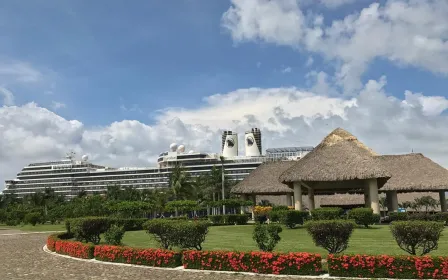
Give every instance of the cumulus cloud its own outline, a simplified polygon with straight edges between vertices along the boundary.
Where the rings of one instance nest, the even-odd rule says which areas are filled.
[[[172,108],[162,111],[153,125],[146,124],[135,120],[124,120],[100,127],[88,127],[79,121],[65,119],[57,114],[34,103],[18,106],[3,106],[0,110],[0,180],[11,178],[25,165],[31,162],[61,158],[69,149],[73,149],[78,155],[88,154],[93,162],[113,166],[154,166],[157,155],[166,150],[171,142],[184,143],[188,149],[200,150],[208,152],[220,152],[220,130],[225,129],[233,129],[241,134],[254,125],[262,129],[264,148],[285,146],[314,145],[335,127],[342,127],[350,131],[379,153],[407,153],[411,151],[422,152],[443,165],[448,166],[447,154],[448,148],[445,144],[448,134],[446,126],[448,119],[444,112],[448,107],[448,100],[443,97],[431,97],[407,91],[403,100],[393,97],[384,90],[387,81],[384,77],[377,81],[372,80],[365,84],[357,97],[350,99],[320,95],[296,88],[274,88],[268,89],[256,88],[240,89],[229,93],[212,95],[206,98],[202,107],[195,109]]]
[[[4,87],[0,87],[0,95],[2,98],[3,105],[14,105],[14,95],[11,91]]]
[[[297,1],[232,0],[232,6],[222,15],[222,25],[230,34],[235,42],[258,41],[294,47],[293,48],[321,54],[324,58],[337,61],[336,74],[337,81],[349,94],[363,87],[360,78],[374,59],[382,58],[400,66],[409,66],[422,68],[437,73],[448,74],[448,23],[446,19],[448,15],[448,2],[444,0],[421,1],[415,0],[387,0],[384,5],[374,3],[358,12],[348,15],[340,20],[334,20],[326,26],[321,15],[310,15],[307,19]]]

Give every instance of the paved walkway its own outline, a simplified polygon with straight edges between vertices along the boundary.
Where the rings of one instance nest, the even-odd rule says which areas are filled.
[[[52,255],[43,251],[42,247],[45,244],[48,233],[28,234],[19,234],[24,232],[12,230],[0,230],[0,280],[20,279],[65,280],[78,280],[82,279],[95,280],[99,279],[110,280],[121,279],[144,280],[154,279],[161,280],[165,279],[174,280],[180,279],[185,280],[228,280],[232,279],[241,280],[258,280],[289,279],[258,276],[253,276],[233,274],[199,273],[184,271],[171,271],[156,269],[152,269],[111,265],[85,262]]]

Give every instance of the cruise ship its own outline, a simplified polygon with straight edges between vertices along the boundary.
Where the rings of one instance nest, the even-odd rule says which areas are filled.
[[[238,134],[227,130],[222,133],[221,153],[202,153],[191,150],[186,153],[184,145],[171,144],[169,151],[161,153],[157,159],[157,167],[129,167],[115,168],[92,164],[86,154],[77,160],[74,153],[68,153],[63,160],[32,163],[22,169],[14,180],[6,180],[3,194],[10,194],[19,197],[42,191],[46,188],[50,188],[69,199],[76,196],[81,192],[89,194],[98,194],[105,193],[109,185],[117,185],[139,189],[156,189],[169,187],[169,180],[173,167],[178,163],[193,177],[198,176],[211,171],[214,166],[219,169],[224,168],[225,180],[239,181],[243,179],[263,162],[285,160],[299,160],[314,147],[296,147],[274,148],[267,149],[265,155],[262,154],[261,132],[257,127],[245,132],[244,139],[245,155],[238,155]]]

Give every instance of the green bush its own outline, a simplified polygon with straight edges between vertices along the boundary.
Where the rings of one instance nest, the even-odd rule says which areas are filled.
[[[392,234],[400,248],[408,253],[412,255],[424,255],[438,248],[438,242],[444,228],[444,223],[438,222],[416,221],[396,221],[391,224],[390,227]]]
[[[6,210],[2,209],[0,209],[0,223],[5,223],[7,220],[7,214]]]
[[[201,250],[202,249],[202,245],[208,232],[209,223],[202,221],[188,222],[190,221],[171,221],[167,219],[156,219],[148,221],[143,225],[148,234],[152,235],[162,248],[169,249],[176,247]]]
[[[271,211],[287,211],[289,210],[288,206],[280,205],[275,205],[277,206],[273,206]]]
[[[289,229],[295,228],[296,225],[303,225],[306,220],[308,219],[309,215],[309,213],[305,211],[289,210],[291,211],[288,211],[282,216],[281,221],[286,227],[291,228]]]
[[[243,214],[230,214],[224,216],[224,221],[225,219],[226,224],[233,225],[246,225],[248,221],[249,217],[247,215]]]
[[[9,219],[6,221],[6,225],[9,226],[15,226],[20,224],[20,221],[16,220]]]
[[[375,215],[373,214],[373,210],[370,208],[355,208],[351,210],[350,210],[348,214],[348,219],[355,220],[356,224],[361,225],[367,228],[371,225],[379,222],[379,215]]]
[[[405,221],[409,219],[408,217],[408,213],[406,212],[391,212],[390,214],[389,212],[389,217],[390,221]]]
[[[271,211],[269,214],[269,218],[271,222],[279,222],[283,221],[288,211],[289,210],[277,210],[275,211]]]
[[[215,225],[220,225],[225,224],[225,220],[223,215],[212,215],[208,216],[209,220]]]
[[[113,225],[111,225],[109,229],[104,233],[104,237],[107,244],[116,245],[120,245],[121,243],[121,241],[125,233],[125,231],[123,227],[115,224]]]
[[[435,213],[432,218],[433,221],[444,222],[446,226],[447,224],[448,226],[448,212],[437,212],[439,213]]]
[[[342,218],[343,212],[344,212],[342,208],[333,208],[327,207],[329,208],[318,208],[311,211],[311,215],[313,220],[337,220]]]
[[[32,213],[27,213],[24,218],[24,222],[27,224],[32,224],[30,225],[34,226],[41,221],[41,217],[42,217],[41,213],[35,212],[30,212]]]
[[[253,240],[256,242],[259,249],[266,252],[270,252],[274,250],[274,249],[277,244],[281,239],[279,235],[282,231],[282,226],[275,224],[257,224],[254,229],[253,234]]]
[[[349,240],[355,226],[355,225],[352,221],[344,220],[321,220],[317,221],[311,221],[306,223],[306,227],[308,232],[311,236],[316,246],[325,248],[330,254],[335,254],[340,253],[347,249]]]
[[[123,228],[126,231],[134,231],[143,230],[143,224],[149,219],[143,218],[110,218],[110,224],[116,225]]]
[[[83,218],[79,218],[69,219],[69,224],[70,232],[74,234],[75,239],[82,242],[82,241],[91,242],[95,244],[99,244],[101,239],[100,235],[108,230],[110,226],[110,219],[103,217],[87,217]]]

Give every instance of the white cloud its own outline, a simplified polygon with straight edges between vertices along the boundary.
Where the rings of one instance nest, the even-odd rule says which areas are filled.
[[[222,26],[229,31],[235,42],[256,41],[278,44],[322,54],[326,59],[336,60],[336,74],[337,82],[345,88],[346,92],[351,93],[363,87],[360,78],[372,61],[377,58],[383,58],[399,66],[409,66],[421,68],[437,73],[448,74],[448,2],[444,0],[421,1],[417,0],[389,0],[383,5],[374,3],[358,12],[351,14],[340,20],[335,20],[328,25],[316,24],[315,20],[305,20],[300,6],[294,1],[233,0],[232,5],[222,16]],[[313,18],[322,18],[319,14]]]
[[[14,105],[14,95],[11,91],[4,87],[0,87],[0,96],[4,97],[3,98],[3,105]]]
[[[292,72],[292,68],[290,67],[286,67],[282,69],[281,72],[284,73],[291,73]]]
[[[313,57],[310,56],[310,58],[309,56],[305,65],[307,67],[309,67],[313,65],[314,61]]]
[[[62,108],[66,108],[66,104],[64,103],[59,102],[55,101],[52,101],[52,108],[55,110],[57,110]]]
[[[364,86],[357,97],[349,100],[339,97],[332,97],[320,95],[294,88],[278,88],[264,89],[258,88],[240,89],[229,93],[212,95],[205,99],[203,106],[197,109],[172,108],[161,112],[153,126],[134,120],[124,120],[101,127],[87,127],[79,121],[65,119],[54,113],[33,103],[22,106],[3,106],[0,110],[0,180],[11,178],[25,165],[31,162],[61,158],[70,148],[76,151],[78,155],[89,154],[93,162],[114,166],[154,166],[156,157],[160,152],[165,151],[171,142],[185,143],[188,149],[219,152],[220,146],[220,129],[232,129],[242,134],[249,128],[254,126],[262,128],[264,148],[299,145],[314,145],[335,127],[342,127],[357,135],[360,139],[379,153],[404,153],[412,151],[421,152],[448,167],[448,148],[445,143],[448,136],[448,117],[442,112],[448,108],[448,100],[443,97],[429,97],[419,93],[406,92],[404,101],[388,95],[384,89],[387,80],[383,78],[378,81],[370,81]],[[314,73],[316,77],[325,77],[324,73]]]
[[[42,74],[37,70],[27,63],[21,62],[0,62],[0,77],[2,77],[2,80],[7,80],[10,82],[14,82],[14,81],[27,83],[32,82],[36,82],[42,79]]]
[[[336,8],[347,4],[351,4],[357,1],[358,0],[320,0],[318,1],[327,7],[330,8]]]

